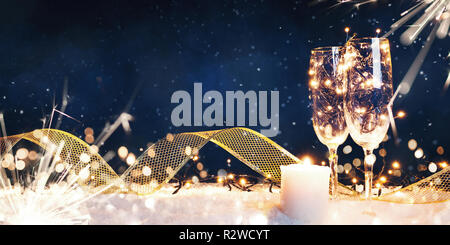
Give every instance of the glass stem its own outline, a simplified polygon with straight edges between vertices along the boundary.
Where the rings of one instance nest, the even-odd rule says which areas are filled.
[[[365,175],[365,196],[366,200],[371,200],[372,196],[372,192],[373,174],[373,167],[374,163],[372,162],[368,162],[368,156],[372,155],[373,151],[374,150],[370,150],[364,149],[365,157],[364,163]]]
[[[335,200],[336,198],[337,200],[338,177],[337,168],[338,161],[337,148],[333,147],[330,147],[329,150],[329,161],[331,172],[330,188],[331,192],[331,198]]]

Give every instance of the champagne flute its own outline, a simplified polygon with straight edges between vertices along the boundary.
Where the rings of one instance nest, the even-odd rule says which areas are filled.
[[[322,47],[316,48],[311,51],[309,75],[310,75],[309,87],[312,104],[313,114],[312,119],[315,132],[321,143],[327,146],[329,151],[329,160],[331,171],[331,193],[332,199],[336,199],[337,195],[338,180],[337,167],[338,162],[337,149],[346,139],[348,135],[348,131],[344,115],[343,103],[345,91],[344,83],[343,79],[344,75],[338,68],[343,59],[341,59],[345,51],[343,47],[334,46],[332,47]]]
[[[392,74],[392,69],[389,42],[387,38],[360,38],[351,40],[347,43],[343,67],[345,71],[347,92],[344,99],[344,106],[346,122],[353,140],[364,149],[365,187],[365,199],[371,200],[372,194],[373,166],[377,160],[372,151],[377,148],[385,136],[388,130],[390,122],[388,112],[389,103],[393,95]]]

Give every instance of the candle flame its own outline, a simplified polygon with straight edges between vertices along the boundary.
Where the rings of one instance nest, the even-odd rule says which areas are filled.
[[[304,156],[302,159],[303,164],[306,165],[313,165],[313,161],[311,157],[309,156]]]

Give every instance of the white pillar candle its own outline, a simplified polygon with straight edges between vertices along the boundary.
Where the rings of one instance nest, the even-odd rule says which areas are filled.
[[[328,213],[329,197],[329,181],[331,172],[330,167],[305,164],[292,164],[285,166],[281,166],[281,208],[287,215],[306,223],[315,224],[323,223]]]

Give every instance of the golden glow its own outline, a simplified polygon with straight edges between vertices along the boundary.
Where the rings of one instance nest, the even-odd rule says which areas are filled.
[[[344,31],[347,33],[351,30],[350,29],[349,27],[345,27]]]
[[[314,164],[313,163],[313,161],[311,157],[309,156],[305,156],[303,157],[302,158],[303,164],[310,165]]]
[[[382,43],[380,47],[382,51],[387,52],[389,51],[389,43]]]
[[[310,87],[313,89],[317,89],[319,87],[319,83],[317,81],[313,80],[311,80],[310,83]]]
[[[192,186],[191,182],[187,181],[189,182],[186,182],[184,186],[187,188],[190,188]]]
[[[367,109],[364,107],[360,107],[355,110],[355,111],[360,114],[364,114],[365,113]]]
[[[395,169],[399,169],[400,167],[400,163],[398,161],[394,161],[392,164],[392,167]]]
[[[406,112],[402,110],[401,110],[397,112],[396,118],[402,118],[406,117]]]
[[[245,186],[247,182],[245,178],[240,178],[239,182],[241,186]]]
[[[366,86],[369,87],[373,86],[373,82],[374,84],[373,79],[367,79],[365,83]]]

